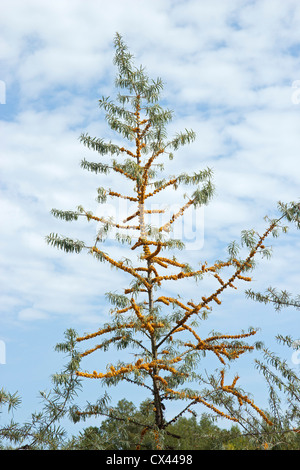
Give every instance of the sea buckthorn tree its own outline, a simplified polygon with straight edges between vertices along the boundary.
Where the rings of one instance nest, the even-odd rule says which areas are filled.
[[[147,432],[154,436],[157,448],[163,448],[163,435],[168,432],[168,427],[187,411],[193,412],[195,406],[202,405],[212,412],[233,421],[239,420],[225,411],[220,398],[226,396],[240,405],[252,408],[268,425],[272,424],[267,416],[238,386],[238,375],[228,383],[225,374],[227,365],[255,347],[247,342],[257,331],[253,329],[229,334],[216,333],[204,338],[197,322],[206,319],[213,306],[220,306],[222,293],[227,289],[237,289],[235,281],[252,281],[247,273],[255,267],[255,255],[269,255],[263,241],[278,228],[280,220],[269,220],[265,232],[260,235],[253,230],[242,232],[242,244],[247,253],[241,257],[238,244],[234,242],[228,246],[228,258],[211,264],[201,261],[196,269],[178,258],[184,247],[183,241],[170,238],[170,233],[177,220],[187,212],[208,204],[213,195],[212,169],[206,168],[190,175],[184,172],[167,178],[164,173],[165,164],[179,148],[194,141],[195,133],[187,129],[168,139],[167,126],[172,121],[172,112],[159,104],[163,84],[161,79],[150,80],[143,67],[136,67],[132,56],[120,35],[116,34],[114,42],[115,50],[114,63],[118,70],[115,82],[118,93],[115,100],[103,96],[99,101],[100,108],[105,111],[107,124],[116,135],[117,143],[83,134],[79,137],[83,144],[97,154],[97,162],[81,161],[83,169],[105,176],[112,171],[125,179],[126,195],[116,188],[98,187],[98,203],[105,203],[108,199],[128,201],[135,208],[122,220],[114,220],[110,217],[100,216],[80,206],[76,211],[52,209],[52,215],[70,222],[83,218],[100,226],[93,242],[89,243],[52,233],[46,238],[49,244],[70,253],[86,250],[97,260],[121,271],[131,282],[123,292],[106,294],[113,306],[108,321],[96,331],[77,337],[77,342],[83,344],[95,339],[98,344],[93,344],[81,354],[83,365],[85,356],[93,354],[97,365],[97,351],[107,351],[108,358],[106,369],[101,360],[101,370],[77,370],[77,376],[102,381],[107,387],[127,381],[149,393],[153,420],[138,423],[141,429],[141,442]],[[206,276],[213,276],[216,284],[210,293],[201,292],[196,300],[184,300],[178,295],[172,296],[164,290],[171,281],[194,280],[200,281]],[[182,203],[180,209],[164,219],[164,208],[154,209],[156,199],[164,190],[195,185]],[[105,246],[109,231],[115,231],[116,243],[126,244],[132,256],[128,259],[116,260]],[[212,354],[220,364],[219,374],[214,373],[214,382],[205,380],[200,366],[202,357]],[[116,409],[95,405],[84,411],[77,410],[77,415],[85,417],[93,413],[122,419]],[[110,364],[108,352],[113,345],[120,351],[129,348],[134,359],[126,362],[122,360],[123,352],[118,363]],[[166,408],[174,399],[183,406],[170,418]],[[161,225],[153,226],[151,216],[160,213]],[[194,388],[187,387],[188,382],[194,384]]]

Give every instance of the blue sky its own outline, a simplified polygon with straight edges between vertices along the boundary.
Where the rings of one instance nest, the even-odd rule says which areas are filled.
[[[265,230],[264,215],[276,215],[277,200],[288,202],[299,198],[300,109],[298,88],[292,84],[300,78],[299,54],[300,6],[298,0],[222,1],[189,1],[77,0],[72,1],[3,0],[0,19],[1,31],[0,77],[6,88],[5,104],[0,104],[1,173],[0,180],[1,227],[0,234],[0,339],[6,344],[6,364],[0,364],[1,386],[12,392],[18,390],[23,399],[22,409],[14,415],[16,419],[26,419],[37,407],[37,391],[49,388],[51,374],[59,370],[65,360],[52,350],[56,343],[62,340],[65,329],[71,327],[80,333],[97,329],[107,318],[109,308],[104,293],[127,285],[127,277],[85,255],[68,255],[45,245],[45,236],[52,231],[90,241],[96,234],[95,226],[82,223],[67,224],[52,217],[49,211],[54,208],[74,210],[79,204],[98,211],[95,201],[97,186],[113,186],[113,180],[83,171],[80,167],[81,158],[94,161],[97,155],[82,146],[77,139],[83,131],[97,137],[112,138],[97,104],[98,98],[114,94],[113,37],[118,30],[136,58],[136,65],[144,64],[151,78],[161,77],[164,82],[163,102],[174,111],[174,119],[169,128],[171,134],[190,127],[197,133],[196,141],[176,154],[170,169],[172,174],[183,171],[191,172],[207,167],[213,168],[216,195],[211,204],[197,214],[201,224],[201,235],[186,253],[186,259],[193,261],[212,261],[226,256],[226,246],[233,240],[239,240],[241,230],[254,228],[261,233]],[[286,310],[279,314],[270,307],[246,301],[242,284],[240,291],[225,294],[222,306],[215,308],[205,328],[237,333],[250,325],[261,327],[261,339],[275,348],[274,337],[277,333],[299,335],[299,320],[296,311]],[[291,226],[289,233],[269,242],[275,248],[271,261],[262,260],[254,274],[253,289],[262,292],[270,285],[295,293],[299,293],[299,233]],[[242,361],[235,366],[243,379],[243,385],[264,401],[259,376]],[[171,292],[192,298],[202,295],[212,285],[210,280],[200,285],[170,286]],[[98,386],[86,384],[83,398],[90,401],[98,392]],[[124,397],[123,389],[110,390],[115,401]],[[139,396],[130,388],[129,398],[139,403]],[[122,255],[119,245],[112,254],[118,257]]]

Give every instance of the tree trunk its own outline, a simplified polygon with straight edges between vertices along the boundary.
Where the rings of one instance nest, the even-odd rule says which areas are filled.
[[[155,418],[155,422],[159,429],[162,429],[164,424],[164,420],[162,404],[161,399],[159,392],[158,380],[154,377],[159,374],[156,365],[153,369],[153,374],[152,378],[153,382],[153,394],[154,398]],[[155,361],[157,360],[157,351],[156,334],[155,330],[151,335],[152,360]],[[153,311],[153,296],[152,286],[148,291],[149,311],[150,316]],[[150,268],[151,264],[151,261],[148,261],[148,281],[151,285],[151,272]]]

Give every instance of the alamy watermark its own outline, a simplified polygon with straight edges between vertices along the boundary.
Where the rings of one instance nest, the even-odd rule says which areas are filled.
[[[292,103],[296,105],[300,104],[300,80],[296,80],[292,82],[292,87],[294,90],[292,94],[291,99]]]
[[[4,81],[0,80],[0,104],[6,104],[6,85]]]
[[[184,204],[160,204],[149,204],[149,207],[145,208],[144,220],[146,233],[150,230],[149,240],[155,237],[155,232],[158,233],[159,228],[163,228],[160,232],[165,242],[174,238],[183,242],[186,250],[200,250],[204,244],[204,208],[200,207],[195,210],[193,207],[188,207],[186,211],[180,212]],[[97,234],[101,237],[104,233],[105,221],[112,221],[112,228],[116,223],[118,226],[105,235],[109,238],[114,238],[116,232],[131,236],[132,240],[137,240],[140,235],[140,230],[133,227],[139,227],[140,220],[134,204],[130,203],[126,200],[121,200],[116,204],[112,204],[106,203],[102,204],[97,216],[102,218],[104,221],[97,224]],[[131,218],[134,213],[135,217]],[[126,226],[127,230],[124,230]]]
[[[4,341],[2,340],[0,340],[0,364],[6,364],[6,346]]]
[[[293,364],[298,365],[300,364],[300,340],[294,340],[292,344],[293,349],[295,349],[295,350],[292,355],[292,357],[291,359]]]

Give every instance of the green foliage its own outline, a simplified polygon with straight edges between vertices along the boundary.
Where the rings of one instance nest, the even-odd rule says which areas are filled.
[[[76,342],[76,332],[70,329],[65,332],[65,341],[56,345],[55,351],[67,353],[70,359],[67,364],[61,372],[52,376],[53,389],[49,392],[41,391],[40,395],[43,405],[41,411],[35,412],[31,414],[31,418],[23,424],[19,424],[13,420],[8,424],[0,427],[0,449],[9,449],[54,450],[65,447],[66,439],[66,433],[59,423],[65,417],[70,418],[73,416],[72,411],[72,403],[81,387],[81,383],[76,374],[80,360],[80,354],[75,350]],[[15,394],[11,394],[2,390],[0,391],[0,406],[8,404],[8,411],[19,407],[21,403],[21,398]]]
[[[264,294],[257,292],[255,293],[253,290],[249,289],[245,291],[247,297],[253,300],[257,301],[261,303],[267,304],[272,303],[276,311],[280,311],[284,308],[293,307],[299,310],[300,308],[300,295],[293,297],[291,293],[290,293],[285,290],[279,290],[270,286],[266,290]]]
[[[289,222],[294,222],[297,228],[300,229],[300,203],[292,202],[288,203],[284,203],[280,201],[278,203],[278,208],[280,211]]]
[[[3,387],[0,391],[0,410],[4,405],[7,406],[8,412],[20,406],[21,400],[19,396],[18,397],[17,392],[10,394],[12,393],[5,391]]]
[[[300,309],[300,296],[299,294],[294,297],[286,290],[280,290],[271,286],[269,286],[263,294],[259,292],[255,292],[251,289],[245,290],[246,297],[258,302],[266,304],[270,304],[274,306],[275,310],[278,312],[284,308],[291,307],[298,309]],[[291,202],[288,204],[278,201],[278,209],[283,214],[281,218],[285,218],[289,222],[293,222],[299,230],[300,226],[300,203]],[[286,232],[289,227],[283,226],[282,230]],[[278,232],[275,232],[273,236],[277,236]]]
[[[86,147],[96,151],[101,155],[105,155],[118,154],[120,153],[120,150],[118,146],[111,143],[112,142],[105,143],[103,139],[96,138],[92,138],[86,134],[81,134],[80,138],[80,142],[82,142]],[[88,161],[87,163],[84,159],[81,164],[83,168],[92,170],[92,164],[90,165]]]
[[[71,253],[75,252],[76,253],[80,253],[85,246],[84,242],[83,241],[75,240],[65,237],[61,237],[57,234],[51,233],[50,235],[46,237],[46,240],[48,244],[64,251],[68,253],[70,252]],[[68,214],[68,216],[67,215],[69,221],[70,219]],[[63,212],[59,215],[62,216]]]
[[[81,162],[81,168],[86,169],[89,171],[95,172],[97,175],[97,173],[101,173],[108,174],[110,170],[110,169],[109,165],[101,163],[102,162],[95,163],[93,162],[89,162],[84,159]]]
[[[262,450],[266,448],[273,450],[299,450],[300,439],[296,433],[283,431],[280,433],[272,431],[267,434],[256,432],[253,427],[249,432],[243,432],[236,424],[227,429],[217,426],[208,415],[202,415],[198,421],[195,416],[189,417],[179,417],[175,424],[170,425],[168,434],[164,434],[164,449],[170,450]],[[153,425],[149,411],[152,402],[146,401],[142,402],[139,409],[131,402],[124,399],[118,402],[116,408],[118,414],[113,414],[103,421],[99,427],[88,427],[77,437],[73,437],[73,448],[79,450],[91,449],[122,450],[135,450],[137,445],[141,441],[140,436],[141,427],[139,423],[147,421],[149,426]],[[144,436],[141,445],[141,450],[156,450],[156,444],[154,436],[150,429]]]

